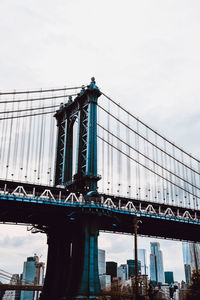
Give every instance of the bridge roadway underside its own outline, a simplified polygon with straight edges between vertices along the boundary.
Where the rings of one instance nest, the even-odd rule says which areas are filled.
[[[50,204],[44,203],[45,204],[37,203],[0,200],[0,222],[4,223],[9,223],[32,224],[45,229],[45,227],[59,225],[61,226],[60,230],[65,227],[65,224],[73,224],[78,223],[93,216],[98,220],[98,230],[120,233],[127,233],[132,234],[134,233],[133,226],[133,217],[134,213],[130,214],[117,212],[104,208],[88,207],[81,206],[74,207],[57,205],[54,203]],[[138,218],[141,222],[138,229],[138,234],[146,236],[159,237],[169,239],[194,241],[195,242],[200,242],[200,224],[180,220],[176,220],[173,218],[161,218],[152,214],[141,215]]]
[[[98,273],[98,254],[97,241],[99,230],[106,231],[133,234],[134,230],[133,223],[134,215],[143,223],[139,223],[138,234],[149,236],[195,241],[200,241],[200,224],[198,221],[184,220],[171,217],[162,217],[157,214],[145,213],[139,214],[137,205],[141,205],[145,204],[140,201],[134,200],[134,204],[138,211],[129,212],[96,205],[91,205],[90,199],[82,204],[78,203],[59,202],[36,198],[30,199],[22,196],[18,196],[2,193],[0,196],[0,222],[20,223],[32,225],[47,234],[48,251],[47,268],[44,286],[39,300],[59,300],[81,298],[96,298],[101,294]]]

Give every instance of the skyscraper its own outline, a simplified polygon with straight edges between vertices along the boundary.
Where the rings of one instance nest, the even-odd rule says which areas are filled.
[[[165,272],[164,271],[165,277],[165,283],[169,284],[169,285],[174,283],[174,279],[173,272],[169,271]]]
[[[163,259],[162,252],[160,249],[160,244],[157,242],[152,242],[154,243],[150,243],[151,247],[150,262],[150,276],[151,280],[157,283],[164,283],[165,279],[164,280],[164,276]]]
[[[138,261],[142,262],[141,263],[141,275],[147,275],[147,271],[146,256],[146,250],[144,249],[138,249]],[[135,258],[135,252],[134,254],[134,260]]]
[[[105,250],[99,249],[98,250],[98,269],[99,275],[107,274],[106,273],[106,269],[105,254]]]
[[[113,279],[113,277],[117,277],[117,263],[112,261],[108,262],[106,262],[106,274],[111,276],[111,279]]]
[[[190,260],[191,271],[195,270],[199,270],[200,268],[200,244],[196,243],[189,243]]]
[[[190,284],[191,274],[193,270],[199,270],[200,268],[200,244],[196,243],[192,243],[184,242],[182,243],[183,257],[183,258],[185,274],[186,283],[189,284]]]
[[[35,255],[34,257],[28,257],[26,262],[24,262],[24,265],[22,279],[22,284],[29,284],[36,285],[43,284],[44,278],[44,263],[40,262],[38,256]],[[20,300],[28,300],[33,299],[34,293],[35,292],[29,291],[22,291],[21,294]]]
[[[14,290],[6,290],[4,295],[2,299],[0,295],[0,299],[5,300],[20,300],[20,291]],[[10,285],[13,285],[20,284],[20,278],[19,274],[13,274],[10,281]]]
[[[102,289],[106,288],[111,285],[111,277],[110,275],[106,275],[106,269],[105,254],[105,250],[99,249],[98,250],[98,268],[100,284]]]
[[[121,278],[122,283],[123,282],[127,280],[128,278],[128,265],[126,264],[122,264],[118,267],[117,268],[117,277]]]
[[[189,243],[187,242],[182,242],[183,257],[184,264],[190,264],[190,256]]]
[[[135,275],[135,260],[129,259],[128,261],[127,259],[128,271],[128,278],[130,278],[130,277]],[[138,274],[141,275],[141,263],[138,259]]]
[[[188,285],[190,284],[191,280],[191,267],[190,263],[191,265],[190,252],[189,243],[185,242],[182,243],[183,257],[184,266],[185,276],[185,280]]]

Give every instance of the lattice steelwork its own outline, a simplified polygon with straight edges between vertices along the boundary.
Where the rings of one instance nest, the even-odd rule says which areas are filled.
[[[73,101],[69,101],[66,105],[60,106],[60,109],[56,112],[55,116],[57,120],[58,131],[57,144],[57,153],[55,179],[55,185],[64,185],[69,189],[74,191],[89,192],[97,192],[97,182],[99,178],[97,175],[97,120],[97,99],[101,94],[98,88],[95,84],[94,78],[92,78],[92,82],[86,89],[83,87],[79,95]],[[75,153],[75,149],[73,149],[73,125],[78,117],[78,124],[77,141],[76,173],[72,175],[73,165],[73,154]]]

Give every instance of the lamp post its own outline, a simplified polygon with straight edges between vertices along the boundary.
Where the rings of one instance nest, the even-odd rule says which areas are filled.
[[[137,236],[137,216],[134,216],[133,222],[134,226],[134,242],[135,258],[135,299],[139,298],[138,297],[138,253]]]

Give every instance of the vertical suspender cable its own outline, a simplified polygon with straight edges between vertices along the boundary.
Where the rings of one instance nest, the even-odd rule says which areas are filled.
[[[174,189],[174,197],[175,205],[177,205],[178,199],[177,200],[178,194],[178,190],[177,185],[176,187],[177,183],[178,185],[177,178],[175,175],[174,181],[176,185],[175,184]],[[173,169],[175,170],[173,170],[176,175],[177,173],[177,166],[176,161],[177,160],[173,159]],[[175,159],[175,147],[173,147],[173,156]]]
[[[108,194],[110,193],[110,133],[109,135],[110,127],[110,102],[108,98],[108,111],[109,113],[107,115],[107,130],[108,128],[107,137],[107,142],[108,140],[107,147],[107,186],[108,184],[107,188]]]
[[[42,145],[43,133],[44,119],[44,115],[41,115],[41,124],[40,133],[39,144],[39,148],[38,163],[38,169],[37,178],[38,182],[39,182],[41,174],[41,165],[42,149]]]
[[[13,174],[10,175],[15,176],[17,177],[16,172],[16,170],[18,162],[18,154],[19,138],[20,122],[20,118],[17,118],[16,121],[16,125],[14,137],[14,148],[13,155],[14,153],[13,160]],[[18,104],[17,108],[19,111],[19,101]],[[18,112],[17,116],[21,115],[20,114],[20,112]]]
[[[173,186],[170,182],[170,193],[171,197],[170,198],[173,205],[174,203],[174,195],[173,190]],[[170,171],[174,171],[172,169],[172,159],[173,158],[169,157],[169,167]],[[173,182],[172,174],[170,173],[169,172],[170,181]],[[172,153],[173,151],[173,145],[172,147]]]
[[[113,194],[113,181],[114,183],[113,178],[113,146],[112,148],[113,144],[113,136],[111,136],[111,184],[110,182],[111,188],[111,194]]]
[[[129,198],[131,198],[131,174],[130,157],[130,148],[131,147],[127,146],[127,153],[128,155],[126,159],[127,159],[127,179],[128,189],[127,193]],[[127,126],[126,129],[126,141],[127,145],[130,145],[130,132]],[[127,115],[127,124],[129,127],[129,115]]]
[[[28,171],[30,168],[30,164],[29,166],[30,160],[30,148],[31,144],[32,130],[32,117],[30,116],[29,120],[30,120],[29,125],[29,132],[28,137],[27,148],[26,163],[25,178],[27,182],[28,179]],[[33,109],[32,108],[32,101],[30,104],[30,109]],[[32,115],[32,111],[30,110],[30,114],[31,116]]]
[[[24,120],[27,118],[23,118],[22,121],[22,126],[21,141],[20,158],[21,158],[20,161],[20,178],[23,178],[24,170],[24,157],[26,146],[26,142],[25,144],[26,138],[26,129],[27,131],[26,121],[28,124],[28,120]],[[28,92],[27,95],[27,101],[29,97],[29,96]],[[26,103],[26,110],[27,108],[28,100]]]
[[[8,148],[7,157],[6,172],[6,179],[8,179],[8,171],[10,162],[11,146],[12,129],[13,125],[13,115],[11,116],[10,125],[9,137]],[[12,111],[14,108],[14,101],[12,104]],[[15,92],[13,95],[13,102],[15,98]]]
[[[149,192],[148,192],[150,187],[149,182],[148,173],[149,173],[147,169],[145,167],[144,174],[145,184],[144,188],[145,192],[145,200],[150,200],[149,197]],[[147,158],[145,157],[149,157],[148,148],[147,141],[144,139],[143,138],[144,148],[145,160],[145,164],[148,168],[149,166],[149,162]],[[146,128],[146,137],[148,140],[148,128]]]
[[[102,191],[104,194],[104,179],[105,181],[104,176],[104,128],[102,131],[102,138],[103,136],[102,143]]]
[[[121,175],[121,152],[119,151],[117,151],[117,161],[118,169],[117,174],[118,172],[118,191],[117,189],[118,195],[120,195],[120,191],[121,181],[120,183]],[[117,137],[120,138],[120,122],[117,121]],[[121,149],[121,144],[118,138],[117,141],[117,148],[120,149]],[[118,106],[118,120],[120,120],[120,109]]]
[[[9,121],[6,120],[2,120],[0,121],[2,125],[1,138],[1,146],[0,157],[1,167],[2,165],[1,171],[1,175],[3,178],[3,173],[4,159],[4,155],[5,149],[4,151],[5,145],[5,141],[6,131],[8,130],[5,130],[7,122]],[[5,118],[7,115],[6,110],[7,104],[5,101],[4,106]]]
[[[154,172],[158,173],[157,172],[157,165],[156,163],[158,162],[157,159],[156,147],[153,147],[153,159],[154,163],[153,166],[154,164],[153,168]],[[153,201],[156,201],[157,197],[157,176],[158,175],[154,174],[154,190]],[[155,140],[154,142],[156,146],[157,144],[157,134],[155,132],[154,136]]]
[[[140,174],[140,166],[141,165],[137,164],[137,169],[138,169],[137,173],[138,179],[137,177],[138,183],[138,198],[141,199],[141,189]],[[137,159],[138,163],[140,161],[139,152],[140,144],[139,135],[137,135],[137,143],[136,147],[137,147],[136,149],[138,150],[137,155]],[[137,133],[139,133],[139,122],[137,119]]]

